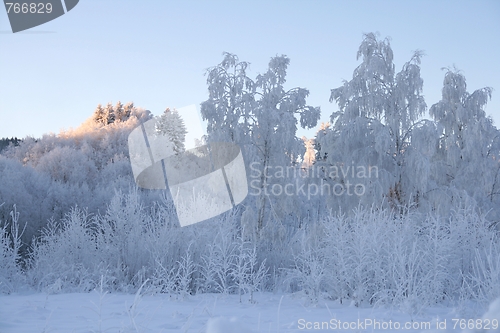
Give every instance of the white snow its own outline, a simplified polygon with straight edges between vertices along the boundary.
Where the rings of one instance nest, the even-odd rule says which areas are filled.
[[[237,295],[203,294],[180,299],[171,298],[167,295],[143,295],[137,298],[131,294],[119,294],[99,293],[95,291],[90,293],[59,294],[51,295],[39,293],[29,294],[0,295],[0,333],[79,332],[202,332],[211,333],[292,332],[388,332],[397,330],[384,327],[392,323],[393,329],[397,322],[405,332],[454,332],[452,319],[457,317],[456,309],[449,307],[430,308],[421,316],[414,316],[386,308],[359,308],[349,304],[341,304],[337,301],[322,301],[315,307],[305,306],[301,300],[290,295],[280,295],[269,293],[257,294],[255,304],[244,301],[240,303]],[[370,320],[379,323],[380,327],[366,326],[346,330],[337,328],[345,323],[352,325]],[[499,318],[500,299],[491,305],[488,312],[483,318]],[[407,330],[402,327],[408,322],[416,328]],[[441,325],[446,320],[446,329]],[[436,327],[437,323],[441,323],[440,329]],[[488,332],[499,332],[490,329]]]

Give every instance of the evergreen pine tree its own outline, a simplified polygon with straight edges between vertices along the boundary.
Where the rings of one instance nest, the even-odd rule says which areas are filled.
[[[187,131],[183,120],[176,109],[171,110],[170,108],[167,108],[162,115],[158,117],[156,124],[156,130],[158,134],[162,134],[168,136],[170,140],[174,145],[174,151],[177,153],[181,153],[186,149],[184,144]]]

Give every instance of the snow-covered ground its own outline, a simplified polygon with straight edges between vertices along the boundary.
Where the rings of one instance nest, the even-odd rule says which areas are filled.
[[[0,296],[0,333],[99,332],[201,332],[213,333],[278,332],[377,332],[397,331],[398,323],[404,332],[445,332],[460,331],[459,327],[460,323],[452,319],[461,317],[455,308],[447,307],[427,309],[422,315],[416,316],[385,308],[358,308],[351,304],[340,304],[334,301],[321,301],[317,306],[307,306],[298,298],[288,295],[280,295],[265,293],[257,295],[255,304],[244,301],[240,304],[238,296],[232,295],[206,294],[191,296],[181,300],[172,298],[167,295],[140,295],[99,293],[95,292],[89,293],[55,294],[49,295],[40,293],[30,294],[4,295]],[[497,306],[496,313],[489,315],[499,319],[500,301],[490,307],[490,312]],[[348,324],[350,329],[339,329]],[[492,329],[483,332],[500,332]]]

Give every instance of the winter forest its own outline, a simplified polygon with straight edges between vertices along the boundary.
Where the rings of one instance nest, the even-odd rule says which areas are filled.
[[[80,127],[38,138],[4,139],[0,144],[0,294],[14,294],[28,290],[41,293],[88,293],[100,288],[112,293],[163,294],[180,301],[201,294],[235,295],[242,304],[255,304],[257,293],[274,293],[297,297],[308,308],[329,300],[359,308],[389,307],[415,315],[437,306],[476,309],[481,315],[500,294],[500,133],[484,110],[494,90],[488,87],[469,92],[465,76],[456,68],[444,69],[441,101],[428,106],[421,91],[425,83],[420,71],[421,52],[417,51],[401,68],[396,68],[390,42],[371,33],[364,35],[356,55],[358,63],[350,79],[331,89],[329,101],[337,106],[328,123],[319,123],[321,109],[307,103],[308,89],[287,86],[287,70],[294,62],[284,55],[271,57],[268,68],[255,77],[248,77],[248,63],[229,53],[224,53],[220,63],[206,70],[207,96],[198,108],[208,127],[202,143],[229,142],[241,146],[249,187],[246,199],[230,211],[200,223],[180,228],[170,193],[164,190],[148,190],[137,187],[132,172],[127,141],[131,131],[154,116],[143,105],[102,102]],[[172,105],[158,118],[160,131],[169,135],[177,153],[183,154],[186,129],[182,116]],[[298,138],[298,128],[317,129],[315,138]],[[217,202],[200,201],[195,215],[210,210]]]

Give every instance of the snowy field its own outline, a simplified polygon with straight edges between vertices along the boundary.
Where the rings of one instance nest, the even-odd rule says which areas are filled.
[[[461,317],[456,309],[443,307],[427,309],[424,313],[418,316],[412,316],[396,310],[376,308],[361,308],[332,301],[323,301],[315,306],[307,306],[299,299],[289,295],[280,295],[265,293],[257,295],[255,305],[243,300],[241,304],[237,295],[224,296],[217,294],[207,294],[192,296],[182,300],[174,299],[166,295],[140,295],[99,293],[95,291],[90,293],[57,294],[51,295],[39,293],[33,294],[0,295],[0,333],[99,332],[204,332],[210,333],[249,332],[377,332],[397,331],[397,325],[406,332],[460,332],[460,322],[453,319]],[[499,300],[491,306],[486,317],[499,319]],[[499,328],[482,331],[485,332],[500,332]],[[322,322],[328,322],[329,327],[314,325],[326,325]],[[352,328],[340,329],[348,324]]]

